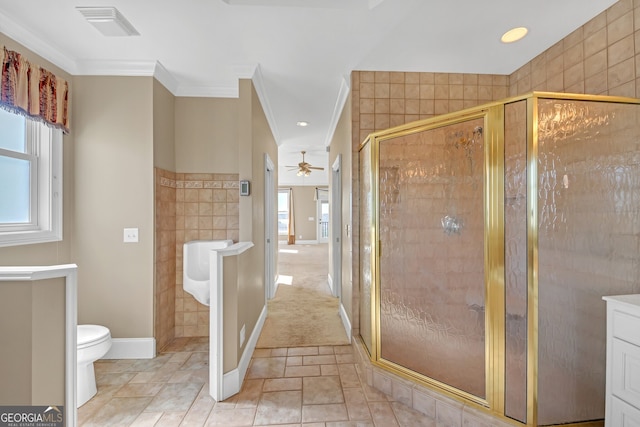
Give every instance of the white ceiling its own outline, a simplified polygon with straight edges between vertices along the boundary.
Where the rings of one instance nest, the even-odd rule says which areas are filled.
[[[328,157],[325,148],[330,140],[349,88],[349,75],[352,70],[419,71],[462,73],[510,74],[615,2],[611,0],[487,0],[480,2],[473,0],[109,0],[0,0],[0,31],[74,75],[156,75],[176,96],[238,96],[237,79],[253,77],[279,147],[280,181],[282,185],[319,185],[327,183]],[[124,38],[103,36],[76,11],[76,6],[115,6],[139,32],[140,36]],[[301,159],[301,150],[307,150],[306,162],[325,168],[325,173],[314,171],[309,178],[301,178],[282,169],[282,165],[296,165]],[[520,42],[508,45],[500,43],[499,38],[506,30],[517,26],[529,27],[529,35]],[[309,121],[307,128],[295,126],[299,120]]]

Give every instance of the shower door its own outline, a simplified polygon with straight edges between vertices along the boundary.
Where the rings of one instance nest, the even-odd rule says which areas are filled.
[[[378,190],[379,197],[378,222],[380,251],[379,258],[379,358],[399,370],[419,374],[427,381],[481,403],[487,400],[487,316],[485,254],[485,149],[484,136],[485,118],[483,113],[477,117],[415,132],[396,135],[379,141]]]

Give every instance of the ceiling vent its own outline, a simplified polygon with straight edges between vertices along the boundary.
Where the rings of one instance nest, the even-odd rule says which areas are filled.
[[[104,35],[110,37],[114,37],[133,36],[140,35],[137,31],[115,7],[76,7],[77,10],[84,16],[86,20],[96,28]]]

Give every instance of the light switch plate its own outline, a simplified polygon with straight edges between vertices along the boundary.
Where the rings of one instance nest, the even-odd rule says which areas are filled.
[[[138,236],[138,228],[125,228],[124,231],[123,241],[126,243],[134,243],[139,241]]]

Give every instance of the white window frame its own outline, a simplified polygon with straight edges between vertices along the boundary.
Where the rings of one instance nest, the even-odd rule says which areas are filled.
[[[290,191],[287,189],[278,189],[278,195],[281,193],[285,194],[286,192],[287,196],[287,223],[289,224],[290,222],[289,217],[290,213],[288,208],[289,202],[288,198],[290,197]],[[289,235],[288,224],[287,226],[287,230],[283,232],[283,231],[280,230],[279,225],[278,228],[278,236],[287,236]],[[277,208],[278,220],[278,224],[280,220],[279,216],[281,212],[285,212],[279,210],[279,202]]]
[[[0,149],[0,154],[5,156],[24,159],[31,162],[30,191],[30,222],[17,224],[0,223],[0,247],[23,245],[58,241],[62,241],[62,170],[62,130],[54,129],[36,121],[27,118],[25,135],[26,141],[27,153],[21,153]]]

